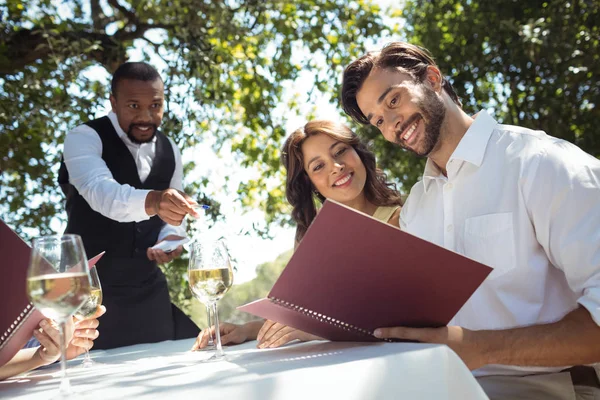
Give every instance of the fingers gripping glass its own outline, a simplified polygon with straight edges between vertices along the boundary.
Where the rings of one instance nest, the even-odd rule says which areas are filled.
[[[86,302],[76,311],[75,316],[78,320],[84,320],[89,318],[96,314],[98,308],[102,303],[103,296],[102,295],[102,289],[96,267],[94,266],[89,269],[91,283],[90,292],[90,296]],[[85,368],[97,365],[100,365],[93,361],[90,356],[89,351],[86,346],[84,359],[81,366]]]

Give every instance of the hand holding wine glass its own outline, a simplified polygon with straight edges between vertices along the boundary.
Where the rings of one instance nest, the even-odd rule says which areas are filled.
[[[200,239],[191,245],[191,252],[188,273],[190,289],[195,297],[200,301],[212,309],[212,315],[215,328],[215,339],[216,345],[215,354],[208,361],[220,360],[224,358],[224,353],[222,349],[219,326],[217,303],[229,289],[232,285],[233,281],[233,272],[227,250],[222,240],[204,239]]]
[[[89,270],[91,280],[90,295],[86,302],[75,312],[75,317],[80,321],[94,317],[97,313],[99,308],[102,303],[102,289],[97,271],[96,266],[92,266]],[[91,358],[89,353],[89,349],[85,346],[85,356],[81,367],[90,367],[96,364]]]
[[[59,322],[60,328],[61,368],[61,377],[60,394],[65,397],[72,393],[66,371],[66,324],[81,305],[89,299],[91,283],[85,250],[80,236],[76,235],[64,235],[62,236],[47,236],[34,239],[28,271],[27,288],[28,297],[37,309],[47,317]]]

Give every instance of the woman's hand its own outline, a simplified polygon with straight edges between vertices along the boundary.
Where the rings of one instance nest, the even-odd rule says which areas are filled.
[[[60,358],[60,333],[58,325],[55,321],[47,318],[41,321],[39,325],[39,328],[33,331],[33,335],[38,341],[40,345],[35,354],[42,362],[43,365],[51,364]],[[67,343],[70,343],[74,332],[74,324],[71,318],[66,325],[65,334]]]
[[[255,340],[258,331],[262,325],[262,321],[252,321],[241,325],[232,324],[224,322],[219,324],[221,338],[221,342],[223,345],[228,344],[239,344],[249,340]],[[209,333],[210,332],[214,339],[215,336],[215,329],[213,325],[211,328],[203,330],[198,336],[191,350],[193,351],[205,348],[208,345]]]
[[[258,342],[258,348],[274,348],[279,347],[294,340],[306,341],[317,340],[323,340],[322,338],[282,324],[267,320],[263,325],[257,336]]]
[[[97,329],[99,322],[96,318],[104,314],[106,310],[104,306],[99,306],[95,315],[87,319],[75,321],[72,317],[66,324],[66,331],[65,331],[67,346],[66,355],[67,359],[72,359],[82,354],[93,347],[93,340],[99,336]],[[56,361],[60,358],[60,333],[58,324],[54,321],[50,319],[45,319],[41,321],[38,329],[34,330],[33,335],[40,343],[40,347],[36,350],[36,355],[41,360],[43,365],[47,365]]]
[[[99,335],[98,327],[99,323],[98,318],[106,312],[106,308],[103,306],[99,306],[95,314],[92,316],[85,319],[77,320],[74,327],[75,328],[72,340],[69,343],[66,355],[67,359],[72,359],[82,354],[87,350],[89,351],[94,345],[94,341]]]

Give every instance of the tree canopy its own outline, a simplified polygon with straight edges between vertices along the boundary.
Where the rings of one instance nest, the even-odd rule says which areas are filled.
[[[22,234],[23,227],[36,226],[42,234],[49,233],[52,218],[63,217],[62,202],[55,179],[64,137],[68,130],[94,117],[108,95],[108,85],[89,76],[92,67],[101,67],[109,74],[127,59],[132,49],[140,49],[146,61],[158,56],[163,61],[167,103],[163,129],[183,148],[191,147],[209,137],[215,138],[215,152],[224,147],[231,148],[241,167],[255,167],[261,171],[260,178],[244,183],[237,194],[245,207],[261,207],[267,213],[269,221],[287,221],[281,186],[266,184],[274,178],[280,181],[279,146],[284,135],[285,117],[272,113],[283,99],[285,84],[296,80],[304,70],[314,71],[314,81],[301,83],[306,90],[331,91],[342,67],[364,50],[364,42],[384,31],[377,6],[364,1],[301,0],[287,3],[278,0],[214,1],[178,0],[128,1],[120,0],[74,0],[63,2],[48,0],[9,0],[0,6],[2,17],[0,45],[0,153],[2,216]],[[187,190],[211,202],[205,181],[194,182]],[[297,112],[298,103],[287,103],[289,113]],[[186,172],[193,171],[195,164],[186,165]]]

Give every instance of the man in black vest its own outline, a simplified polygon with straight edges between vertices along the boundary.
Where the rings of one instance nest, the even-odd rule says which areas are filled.
[[[110,98],[112,110],[107,116],[86,123],[72,130],[65,139],[64,159],[59,172],[59,182],[67,199],[68,226],[65,232],[82,235],[86,253],[90,256],[107,251],[96,267],[101,281],[107,314],[102,317],[103,333],[95,342],[95,349],[106,349],[135,344],[195,337],[199,332],[198,327],[176,307],[171,304],[166,280],[156,262],[168,262],[182,253],[181,246],[170,254],[150,248],[161,241],[185,237],[185,229],[181,226],[187,213],[197,217],[193,207],[197,203],[182,191],[183,170],[180,153],[174,142],[157,130],[163,118],[164,84],[157,71],[149,64],[137,62],[122,64],[113,75]]]

